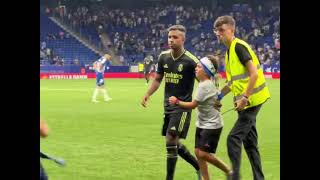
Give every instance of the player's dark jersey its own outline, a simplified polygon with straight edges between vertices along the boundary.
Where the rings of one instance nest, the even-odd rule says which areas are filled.
[[[173,58],[169,50],[163,52],[159,55],[158,62],[157,73],[163,75],[163,80],[165,84],[164,105],[165,113],[173,113],[191,111],[191,109],[185,109],[180,107],[176,105],[170,105],[168,101],[170,96],[176,96],[180,100],[188,102],[192,101],[192,96],[194,84],[195,76],[195,68],[199,60],[193,55],[189,51],[185,51],[185,53],[181,56],[175,60]]]
[[[153,64],[152,60],[150,58],[146,57],[144,61],[144,71],[148,73],[148,71],[149,73],[151,69]]]
[[[150,63],[145,63],[144,66],[144,70],[145,72],[149,72],[151,69],[152,65],[151,61]]]

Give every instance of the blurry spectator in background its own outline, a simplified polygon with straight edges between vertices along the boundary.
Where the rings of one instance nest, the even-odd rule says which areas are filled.
[[[100,24],[98,27],[98,34],[104,33],[103,32],[103,26]]]
[[[62,58],[58,60],[58,65],[63,66],[64,64],[64,58]]]
[[[73,60],[73,64],[76,65],[80,65],[80,63],[77,57]]]
[[[275,73],[280,73],[280,61],[276,61],[273,67],[272,68],[272,72]]]
[[[45,11],[48,16],[50,16],[51,10],[47,7]]]
[[[275,39],[275,48],[279,50],[280,50],[280,39]]]
[[[52,58],[52,63],[53,65],[57,65],[58,63],[59,57],[58,56],[54,56],[53,60]]]
[[[40,60],[42,60],[46,59],[46,55],[44,51],[40,50]]]
[[[41,44],[41,50],[44,50],[46,47],[46,42],[44,40]]]
[[[49,48],[47,48],[45,52],[47,57],[47,59],[51,59],[51,54],[52,56],[51,49]]]
[[[124,64],[124,58],[121,54],[119,57],[119,61],[123,64]]]
[[[59,34],[60,39],[64,39],[64,32],[62,31],[60,31]]]

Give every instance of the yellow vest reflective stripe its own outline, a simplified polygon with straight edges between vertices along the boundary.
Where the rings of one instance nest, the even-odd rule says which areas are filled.
[[[258,78],[255,85],[253,90],[249,98],[249,105],[245,107],[245,109],[254,106],[264,103],[268,99],[270,98],[270,94],[265,80],[262,68],[261,68],[257,57],[254,52],[249,45],[245,42],[237,38],[232,41],[229,51],[229,55],[226,51],[225,61],[226,67],[226,75],[228,83],[234,96],[234,101],[235,101],[241,98],[245,92],[248,85],[249,79],[249,75],[247,70],[245,66],[243,66],[238,57],[235,51],[235,45],[238,43],[244,45],[248,50],[252,58],[253,63],[257,68]]]
[[[265,87],[266,87],[266,83],[264,83],[262,84],[256,88],[253,89],[251,95],[252,95],[259,92],[260,91]],[[235,101],[241,98],[242,96],[243,95],[239,95],[234,97],[234,101]]]
[[[231,77],[231,82],[237,80],[241,79],[245,79],[245,78],[249,77],[249,75],[247,71],[246,73],[237,75]],[[257,68],[259,70],[261,68],[259,64],[258,63]]]

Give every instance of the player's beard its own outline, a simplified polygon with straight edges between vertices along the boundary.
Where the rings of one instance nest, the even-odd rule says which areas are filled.
[[[172,47],[171,49],[172,53],[175,53],[179,51],[179,48],[175,47]]]
[[[184,47],[182,46],[177,47],[179,46],[175,46],[174,50],[172,47],[171,50],[171,54],[172,54],[174,58],[180,57],[182,54],[183,52],[184,54]]]
[[[183,49],[183,45],[172,44],[171,47],[169,45],[170,49],[172,49],[173,52],[179,52]]]
[[[174,50],[175,49],[175,45],[173,44],[169,45],[171,44],[168,45],[170,49]]]

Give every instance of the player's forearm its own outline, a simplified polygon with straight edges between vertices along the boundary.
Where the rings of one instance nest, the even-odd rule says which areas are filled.
[[[194,99],[192,102],[188,102],[180,101],[177,102],[177,105],[180,107],[188,109],[193,109],[197,107],[197,103]]]
[[[151,85],[146,94],[149,96],[150,96],[159,88],[160,84],[161,83],[155,80],[154,79]]]
[[[153,80],[151,85],[146,94],[149,96],[151,96],[160,86],[163,76],[158,74],[157,74],[154,80]]]

